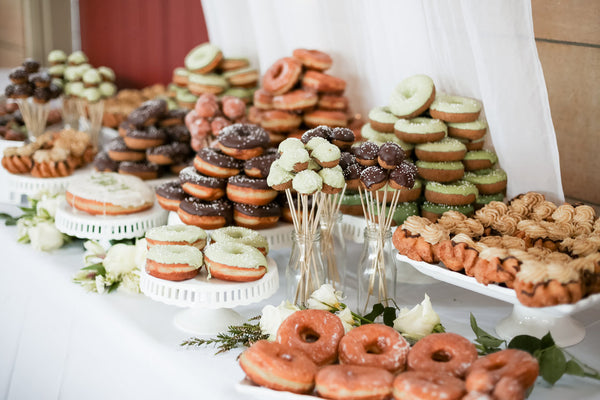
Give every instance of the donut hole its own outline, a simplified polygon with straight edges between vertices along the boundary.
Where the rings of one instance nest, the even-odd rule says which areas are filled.
[[[365,350],[367,354],[374,354],[376,355],[381,354],[383,353],[383,349],[375,343],[371,343],[365,346]]]
[[[319,340],[320,336],[318,333],[313,330],[309,328],[304,328],[300,333],[300,337],[304,342],[309,343],[313,343]]]
[[[412,88],[407,88],[402,91],[402,95],[407,99],[409,99],[413,97],[416,93],[416,89]]]
[[[433,361],[440,362],[449,362],[452,358],[451,354],[444,350],[439,350],[435,352],[434,352],[431,357]]]
[[[274,79],[275,79],[279,78],[283,71],[283,66],[280,64],[276,66],[276,67],[273,71],[273,75]]]

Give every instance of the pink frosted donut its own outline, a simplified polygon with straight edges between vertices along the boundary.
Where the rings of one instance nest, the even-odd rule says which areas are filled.
[[[394,373],[402,371],[405,369],[406,360],[409,353],[410,347],[409,343],[394,329],[382,324],[370,324],[357,327],[348,332],[342,339],[339,346],[339,359],[342,364],[347,364],[369,366],[382,368]]]
[[[199,116],[205,118],[211,118],[215,116],[219,112],[219,108],[218,103],[216,97],[212,94],[202,94],[198,99],[195,105],[194,109]]]
[[[210,123],[212,133],[214,136],[218,136],[219,132],[224,128],[232,124],[231,123],[230,121],[223,117],[217,117],[212,120],[211,125]]]

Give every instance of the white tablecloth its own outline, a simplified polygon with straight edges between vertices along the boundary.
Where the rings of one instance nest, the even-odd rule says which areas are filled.
[[[50,254],[36,252],[28,245],[16,244],[16,228],[0,226],[1,259],[0,268],[0,398],[13,399],[220,399],[244,398],[234,388],[245,376],[235,360],[240,350],[214,356],[214,348],[183,348],[178,345],[190,336],[174,327],[173,318],[180,309],[150,300],[143,295],[132,295],[119,292],[106,295],[87,293],[79,286],[71,282],[72,275],[82,266],[82,244],[78,241]],[[492,332],[496,323],[510,312],[511,307],[505,303],[443,283],[417,286],[398,285],[398,304],[411,306],[421,301],[424,291],[428,293],[447,330],[473,338],[468,322],[469,312],[473,312],[482,328]],[[552,388],[539,379],[530,399],[598,398],[600,383],[587,379],[565,377]],[[568,350],[588,364],[600,369],[600,309],[584,311],[574,316],[588,328],[584,341]],[[262,303],[236,309],[245,317],[257,316],[264,304],[278,304],[283,298],[283,277],[289,250],[271,253],[279,266],[282,287],[274,297]],[[351,243],[349,260],[357,259],[359,246]]]

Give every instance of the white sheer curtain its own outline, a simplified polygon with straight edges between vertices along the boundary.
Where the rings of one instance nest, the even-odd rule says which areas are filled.
[[[295,48],[314,48],[330,53],[335,61],[330,73],[348,80],[347,95],[354,111],[365,113],[374,106],[387,104],[392,88],[405,77],[418,73],[428,74],[434,79],[438,91],[481,99],[484,105],[484,113],[490,127],[487,145],[494,147],[498,154],[501,166],[509,175],[507,194],[509,198],[525,191],[534,190],[541,192],[554,201],[564,201],[560,173],[558,152],[545,83],[534,40],[530,2],[521,0],[438,0],[202,0],[210,41],[222,47],[226,57],[247,56],[264,72],[276,59],[290,55]]]

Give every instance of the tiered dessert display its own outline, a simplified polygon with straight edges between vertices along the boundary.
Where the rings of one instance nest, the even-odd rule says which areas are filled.
[[[247,103],[251,102],[253,89],[257,84],[259,76],[258,71],[250,66],[249,60],[245,58],[225,58],[221,50],[212,43],[204,43],[191,50],[186,56],[184,62],[185,67],[176,68],[173,72],[173,83],[169,85],[169,93],[181,108],[193,109],[199,96],[203,94],[210,94],[236,97]]]
[[[324,73],[332,66],[333,60],[328,54],[316,50],[296,49],[293,53],[293,57],[285,57],[275,62],[266,72],[262,79],[262,87],[254,93],[254,106],[249,109],[248,117],[251,122],[260,125],[270,133],[272,142],[276,145],[290,135],[298,137],[306,130],[322,125],[333,127],[348,127],[350,119],[349,115],[348,98],[343,95],[347,84],[343,79]]]
[[[273,260],[266,257],[269,250],[266,238],[251,229],[236,227],[221,228],[211,232],[211,243],[207,245],[208,235],[202,228],[188,225],[160,226],[149,231],[146,235],[149,250],[147,254],[145,269],[141,277],[140,287],[145,294],[157,301],[188,308],[175,317],[175,324],[183,330],[197,334],[214,334],[222,331],[232,325],[239,324],[243,318],[231,308],[241,305],[246,305],[266,299],[275,293],[278,288],[278,276],[277,267]]]
[[[542,334],[549,329],[559,344],[575,344],[583,338],[584,328],[567,315],[600,301],[598,278],[600,270],[600,223],[591,207],[584,205],[557,205],[544,199],[540,193],[530,192],[512,199],[509,204],[493,201],[476,212],[473,219],[455,211],[446,211],[436,223],[421,217],[411,217],[394,232],[394,244],[398,251],[425,273],[463,287],[516,304],[513,316],[498,326],[498,332],[505,337],[531,331]],[[524,316],[528,317],[529,323],[518,320]],[[434,264],[442,262],[448,271]]]
[[[136,176],[145,180],[154,180],[167,173],[177,174],[191,162],[190,134],[183,122],[187,111],[179,109],[168,110],[166,100],[158,99],[144,102],[141,106],[135,109],[119,127],[119,133],[121,137],[116,138],[107,144],[105,151],[98,155],[94,163],[97,171],[107,171]]]

